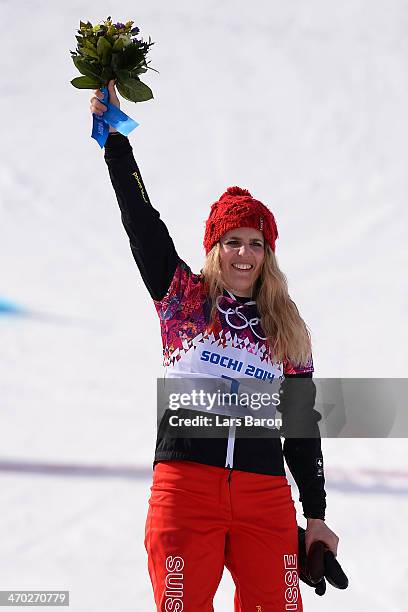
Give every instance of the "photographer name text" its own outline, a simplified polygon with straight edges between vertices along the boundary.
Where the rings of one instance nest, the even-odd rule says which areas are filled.
[[[198,415],[194,417],[180,417],[177,415],[172,415],[169,419],[169,425],[175,427],[229,427],[234,426],[238,427],[242,426],[251,427],[276,427],[278,428],[282,426],[282,419],[278,418],[256,418],[250,415],[246,415],[243,417],[227,417],[219,415],[213,415],[213,417]]]

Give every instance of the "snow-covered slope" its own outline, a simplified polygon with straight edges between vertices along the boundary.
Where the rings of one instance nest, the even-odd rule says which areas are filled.
[[[154,609],[142,541],[149,478],[30,474],[5,471],[8,461],[57,465],[150,466],[154,443],[156,377],[161,375],[161,346],[157,316],[131,256],[101,150],[91,137],[90,92],[76,90],[68,82],[77,74],[69,56],[79,20],[130,19],[157,43],[151,49],[151,65],[161,73],[149,72],[145,77],[156,98],[138,106],[123,101],[122,109],[142,124],[129,136],[151,199],[166,222],[180,254],[197,272],[203,263],[202,236],[209,205],[231,184],[245,187],[274,210],[280,234],[276,252],[294,298],[313,333],[316,376],[404,377],[407,364],[406,288],[407,164],[407,6],[403,1],[285,2],[188,1],[121,3],[74,0],[69,3],[37,1],[25,3],[2,2],[2,42],[10,57],[2,72],[2,147],[0,155],[0,457],[3,519],[0,523],[2,588],[70,588],[73,611]],[[406,539],[402,523],[407,511],[406,440],[388,440],[325,440],[324,445],[328,479],[328,522],[341,538],[340,556],[350,574],[351,588],[343,593],[332,591],[322,600],[306,591],[305,610],[402,610],[407,596]],[[216,610],[232,610],[232,582],[226,575],[216,596]]]

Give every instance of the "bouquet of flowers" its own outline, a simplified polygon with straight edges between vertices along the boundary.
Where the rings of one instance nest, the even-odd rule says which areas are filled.
[[[93,26],[89,21],[85,23],[80,20],[80,28],[76,37],[77,46],[75,51],[70,51],[74,64],[82,76],[74,78],[70,83],[75,87],[81,89],[97,89],[107,84],[111,79],[115,79],[118,91],[125,99],[135,102],[145,101],[154,98],[151,89],[139,79],[139,75],[153,69],[145,59],[150,47],[154,44],[149,38],[149,42],[145,42],[137,37],[140,31],[138,27],[133,27],[133,21],[129,21],[124,24],[120,22],[113,24],[109,16],[104,22]]]

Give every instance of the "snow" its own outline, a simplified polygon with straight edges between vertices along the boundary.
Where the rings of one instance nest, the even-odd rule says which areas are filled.
[[[3,589],[69,589],[73,611],[150,610],[154,607],[143,542],[154,442],[156,377],[161,375],[161,344],[157,316],[133,261],[100,148],[91,137],[90,92],[76,90],[68,82],[77,75],[69,55],[80,20],[130,19],[155,41],[150,53],[151,65],[161,73],[149,72],[144,79],[154,91],[154,100],[136,106],[122,100],[122,109],[141,124],[129,137],[152,202],[166,222],[180,254],[197,272],[203,264],[202,234],[209,207],[229,185],[240,185],[271,206],[278,223],[277,255],[293,296],[312,332],[316,377],[404,377],[406,373],[407,250],[406,161],[408,136],[407,7],[403,1],[299,2],[258,1],[255,5],[238,0],[159,3],[122,1],[119,10],[114,3],[77,0],[67,3],[28,2],[2,2],[2,41],[10,59],[3,68],[2,115],[5,121],[0,168],[0,422],[1,540],[0,565]],[[323,440],[328,499],[327,524],[340,536],[339,559],[350,578],[350,588],[342,592],[331,589],[320,599],[307,586],[302,590],[305,610],[405,610],[408,572],[404,552],[408,545],[404,522],[408,508],[406,439]],[[215,599],[215,610],[233,610],[233,583],[226,570]]]

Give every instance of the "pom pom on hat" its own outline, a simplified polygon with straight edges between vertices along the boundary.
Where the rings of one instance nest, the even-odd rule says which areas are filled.
[[[273,251],[275,251],[275,242],[278,237],[278,233],[275,219],[271,211],[262,203],[254,198],[248,190],[236,186],[229,187],[212,206],[206,224],[204,239],[203,243],[206,255],[216,243],[226,232],[239,227],[250,227],[262,231],[265,239],[268,243]]]
[[[251,193],[246,189],[238,187],[239,186],[231,186],[233,187],[228,187],[226,192],[220,197],[220,200],[229,195],[233,196],[236,195],[252,197]]]

